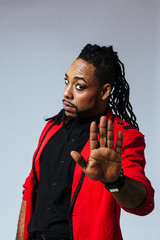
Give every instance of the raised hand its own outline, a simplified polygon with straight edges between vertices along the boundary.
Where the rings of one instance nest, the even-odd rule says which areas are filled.
[[[118,132],[116,144],[115,149],[114,148],[114,138],[113,125],[111,120],[106,121],[106,117],[102,116],[100,120],[100,124],[99,129],[100,140],[98,141],[97,129],[97,125],[96,122],[92,122],[90,128],[90,146],[91,150],[89,158],[87,162],[84,159],[81,155],[81,154],[76,151],[72,151],[71,154],[72,158],[79,164],[85,174],[90,178],[94,180],[98,180],[104,183],[110,183],[114,182],[119,178],[121,169],[121,165],[122,139],[122,132],[120,131]]]

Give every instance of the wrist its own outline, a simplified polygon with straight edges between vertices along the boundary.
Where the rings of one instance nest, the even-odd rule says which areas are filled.
[[[108,183],[104,184],[105,188],[109,191],[112,192],[119,192],[119,189],[124,185],[126,177],[125,176],[123,173],[123,169],[121,168],[120,176],[119,177],[116,181],[112,183]]]

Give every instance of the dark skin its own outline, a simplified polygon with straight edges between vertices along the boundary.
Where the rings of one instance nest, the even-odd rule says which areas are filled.
[[[81,59],[76,59],[71,65],[66,74],[64,96],[64,107],[67,116],[85,118],[97,115],[105,111],[111,90],[110,84],[106,84],[102,86],[99,84],[99,80],[95,79],[94,73],[95,71],[95,67]],[[90,156],[87,162],[83,159],[80,153],[73,151],[71,153],[72,158],[78,163],[87,176],[96,181],[100,181],[103,183],[111,183],[116,181],[119,177],[122,165],[122,161],[121,156],[123,139],[122,132],[118,133],[116,146],[114,150],[114,135],[112,121],[110,120],[106,121],[106,117],[102,116],[100,120],[100,142],[98,142],[97,135],[97,127],[95,122],[91,122],[90,133],[90,139],[91,149]],[[143,203],[147,194],[145,188],[141,182],[126,177],[123,187],[121,187],[117,193],[111,193],[117,202],[125,208],[134,209]],[[23,200],[22,203],[19,218],[16,240],[24,240],[24,225],[26,205],[26,201]]]
[[[121,156],[123,139],[122,133],[120,130],[118,133],[116,146],[114,150],[114,138],[113,125],[111,120],[108,120],[108,124],[106,121],[106,117],[102,116],[100,120],[100,125],[99,132],[100,136],[100,140],[98,143],[97,132],[97,127],[95,122],[91,122],[90,133],[90,146],[91,150],[89,158],[87,163],[83,158],[79,152],[73,151],[71,153],[72,158],[79,164],[83,172],[91,179],[100,181],[105,184],[115,182],[119,177],[122,165],[122,160]],[[125,208],[132,209],[136,208],[143,203],[146,197],[146,190],[144,186],[138,181],[128,178],[126,178],[124,185],[118,190],[120,191],[112,194],[116,201]]]
[[[84,118],[94,116],[99,114],[105,110],[108,103],[108,98],[110,94],[111,90],[111,84],[100,85],[100,81],[95,78],[95,67],[91,64],[81,59],[76,59],[71,65],[67,72],[67,82],[65,83],[64,96],[64,100],[75,105],[78,109],[72,108],[74,109],[65,110],[67,116],[76,117],[80,116]],[[87,162],[83,159],[79,152],[73,151],[71,153],[72,158],[78,163],[86,175],[92,179],[100,181],[103,183],[111,183],[117,180],[119,177],[122,165],[122,161],[121,157],[123,137],[121,132],[118,133],[116,147],[114,150],[114,135],[112,122],[110,120],[106,124],[106,117],[102,116],[100,120],[100,141],[98,144],[97,135],[97,127],[95,122],[91,122],[90,133],[91,151],[90,156]],[[133,209],[137,207],[143,203],[146,197],[146,190],[142,183],[138,181],[128,178],[126,178],[125,183],[118,193],[111,193],[117,202],[126,208]],[[85,79],[86,88],[82,89],[78,87],[85,83],[78,79]]]
[[[99,132],[100,136],[100,140],[98,143],[97,134],[97,129],[96,122],[92,122],[90,128],[90,146],[91,150],[89,158],[87,163],[83,158],[79,152],[73,151],[71,153],[72,158],[78,163],[86,175],[92,179],[100,181],[105,184],[106,183],[111,183],[118,180],[122,165],[122,161],[121,157],[123,137],[121,131],[118,132],[117,141],[115,149],[114,148],[114,138],[113,125],[111,120],[106,121],[106,117],[102,116],[100,120]],[[139,181],[128,178],[127,177],[123,186],[123,187],[119,188],[119,192],[113,193],[112,194],[116,201],[125,208],[132,209],[136,208],[143,203],[146,197],[146,190],[144,186]],[[17,235],[15,240],[24,240],[24,221],[25,217],[26,201],[23,200],[22,203],[19,217]]]
[[[24,200],[22,200],[21,208],[20,211],[18,223],[17,230],[16,240],[24,240],[24,227],[25,215],[26,205],[26,201]]]
[[[71,153],[72,158],[78,163],[86,175],[92,179],[100,181],[105,184],[106,183],[111,183],[118,180],[122,165],[122,161],[121,157],[123,136],[121,131],[118,132],[117,141],[115,149],[114,148],[114,138],[113,125],[111,120],[106,121],[106,117],[102,116],[100,120],[100,140],[98,143],[97,134],[97,129],[96,122],[91,122],[90,133],[90,142],[91,152],[87,163],[83,158],[79,152],[73,151]],[[146,197],[146,189],[141,182],[128,178],[126,178],[124,185],[118,190],[120,191],[112,194],[116,201],[125,208],[132,209],[136,208],[143,203]],[[22,203],[19,217],[17,235],[15,240],[24,240],[24,221],[25,217],[26,201],[23,200]]]

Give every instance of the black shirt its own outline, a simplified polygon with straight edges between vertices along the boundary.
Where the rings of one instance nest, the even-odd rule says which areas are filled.
[[[55,239],[69,238],[69,229],[68,222],[70,201],[73,176],[75,165],[74,161],[70,155],[71,150],[76,150],[80,153],[89,138],[89,134],[90,122],[93,120],[80,120],[72,119],[70,126],[63,127],[53,135],[46,145],[42,153],[40,161],[40,178],[39,185],[34,212],[28,226],[28,231],[33,237],[39,235],[44,234],[45,236],[52,237],[54,236]]]

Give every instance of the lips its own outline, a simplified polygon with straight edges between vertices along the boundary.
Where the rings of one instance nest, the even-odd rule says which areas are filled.
[[[63,101],[63,109],[66,111],[70,111],[71,112],[76,109],[76,106],[75,106],[69,102],[64,100]]]

